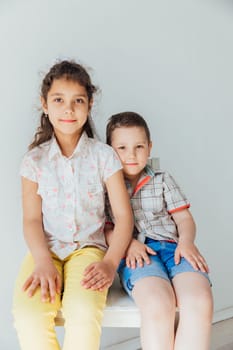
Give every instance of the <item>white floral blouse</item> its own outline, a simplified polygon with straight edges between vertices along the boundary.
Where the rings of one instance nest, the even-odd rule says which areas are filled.
[[[41,196],[44,231],[50,248],[59,258],[64,259],[75,250],[90,245],[106,250],[106,244],[103,232],[105,221],[105,182],[109,177],[122,168],[121,164],[116,154],[111,147],[94,139],[89,138],[84,131],[81,137],[76,148],[71,157],[67,158],[61,154],[61,151],[54,137],[49,141],[27,152],[22,161],[20,172],[22,176],[38,184],[38,189],[37,193]]]

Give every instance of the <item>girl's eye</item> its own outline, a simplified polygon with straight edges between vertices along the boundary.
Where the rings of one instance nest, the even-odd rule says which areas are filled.
[[[118,149],[120,150],[124,150],[125,148],[125,146],[119,146]]]
[[[137,145],[137,148],[141,149],[139,148],[144,148],[143,145]]]
[[[76,99],[76,103],[80,104],[84,103],[83,99]]]
[[[62,102],[62,99],[60,98],[55,98],[54,101],[58,103]]]

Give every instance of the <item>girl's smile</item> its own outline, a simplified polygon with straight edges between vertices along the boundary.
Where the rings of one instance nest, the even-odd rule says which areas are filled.
[[[42,103],[44,111],[47,114],[50,121],[53,126],[55,135],[59,139],[63,135],[77,136],[82,134],[83,127],[87,120],[88,116],[92,103],[92,101],[89,101],[85,87],[74,81],[63,78],[54,80],[52,85],[48,93],[47,102],[42,99]]]

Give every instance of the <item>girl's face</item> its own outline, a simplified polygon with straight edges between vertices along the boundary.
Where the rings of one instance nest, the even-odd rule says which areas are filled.
[[[50,89],[47,96],[47,102],[42,97],[42,104],[44,113],[48,114],[48,117],[52,125],[53,125],[54,131],[57,137],[64,135],[68,135],[77,136],[81,134],[84,125],[87,120],[88,114],[91,108],[92,102],[88,100],[86,89],[77,82],[63,78],[54,80]]]
[[[151,150],[152,144],[148,139],[145,132],[144,128],[135,126],[136,127],[120,127],[115,129],[112,133],[111,144],[117,153],[121,160],[125,177],[131,180],[138,178],[146,165]]]

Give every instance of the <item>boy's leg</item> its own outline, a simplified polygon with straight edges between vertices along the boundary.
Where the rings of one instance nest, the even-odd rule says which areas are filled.
[[[128,294],[134,298],[135,302],[139,308],[141,316],[141,340],[143,350],[152,350],[156,349],[163,350],[169,350],[173,349],[174,343],[174,326],[176,307],[176,303],[173,289],[170,281],[168,277],[166,269],[158,254],[154,256],[150,255],[150,265],[144,264],[144,267],[137,267],[134,269],[127,267],[123,259],[118,270],[124,288]],[[149,246],[155,251],[159,250],[161,244],[151,239],[151,242],[146,244]]]
[[[31,254],[28,254],[24,260],[17,279],[14,294],[13,307],[13,311],[15,327],[17,331],[21,350],[58,350],[60,347],[57,341],[56,334],[54,328],[54,319],[60,306],[60,296],[57,295],[54,304],[41,302],[41,298],[40,287],[31,298],[28,297],[27,292],[22,291],[22,287],[27,278],[29,277],[33,270],[34,266],[34,262]],[[61,272],[61,265],[58,260],[54,259],[54,263],[58,271]]]
[[[175,339],[175,350],[208,350],[209,348],[210,337],[213,309],[213,301],[210,283],[207,273],[203,273],[200,271],[196,271],[192,266],[185,258],[181,258],[180,262],[177,266],[174,261],[174,255],[177,244],[168,242],[162,242],[161,245],[160,255],[166,266],[169,276],[172,281],[177,301],[177,305],[179,309],[179,322]]]
[[[65,319],[65,337],[63,350],[74,350],[74,348],[82,350],[98,350],[100,341],[101,331],[101,326],[103,314],[103,310],[106,304],[107,290],[103,292],[95,291],[89,289],[85,289],[80,283],[83,277],[83,271],[89,264],[103,260],[104,252],[97,248],[93,247],[87,247],[75,252],[67,258],[64,268],[64,282],[63,307],[63,312]]]
[[[174,350],[208,350],[210,345],[211,328],[213,312],[213,300],[209,280],[204,276],[199,273],[193,272],[184,272],[176,275],[173,279],[173,284],[177,300],[177,304],[179,308],[179,322],[177,330]]]
[[[140,310],[141,318],[141,343],[143,350],[152,350],[156,349],[163,350],[172,350],[174,345],[174,331],[175,313],[176,309],[175,304],[175,296],[170,282],[160,277],[146,277],[136,282],[132,292],[132,295],[136,303]]]

